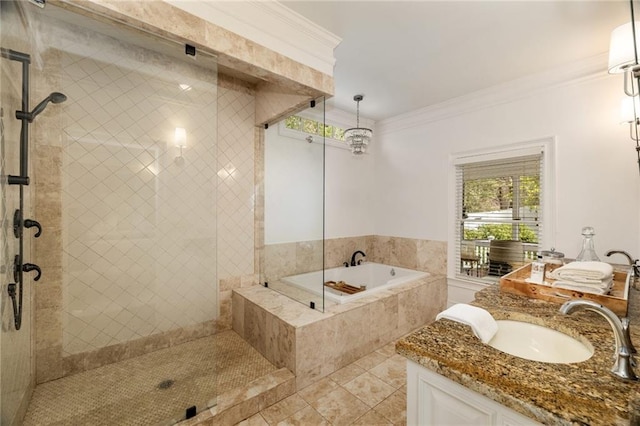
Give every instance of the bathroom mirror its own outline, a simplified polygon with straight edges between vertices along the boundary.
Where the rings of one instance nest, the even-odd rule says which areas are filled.
[[[261,281],[271,288],[314,309],[323,311],[323,268],[325,132],[331,132],[332,128],[325,126],[325,106],[324,97],[311,102],[309,108],[286,118],[278,123],[272,124],[264,131],[264,248],[261,259]]]

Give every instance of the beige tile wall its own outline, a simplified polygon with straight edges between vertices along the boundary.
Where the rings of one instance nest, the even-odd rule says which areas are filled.
[[[189,39],[194,45],[205,47],[208,51],[216,53],[220,65],[258,80],[287,88],[286,93],[309,93],[313,98],[323,95],[334,95],[334,81],[332,76],[323,73],[266,48],[258,43],[249,40],[164,2],[109,1],[93,0],[79,2],[75,0],[50,0],[51,3],[62,3],[81,14],[98,14],[149,32],[182,42]],[[269,122],[280,116],[282,111],[275,110],[274,118],[265,118]]]
[[[218,329],[231,327],[231,289],[255,283],[253,204],[254,186],[254,88],[233,78],[221,78],[219,90],[216,85],[216,74],[199,69],[194,74],[176,64],[132,47],[132,58],[124,58],[121,70],[97,57],[85,58],[57,51],[57,61],[46,62],[51,74],[58,76],[46,85],[66,93],[70,99],[60,108],[43,113],[42,129],[33,157],[37,169],[36,204],[45,231],[36,248],[36,256],[46,272],[46,284],[38,287],[36,341],[38,382],[43,382],[214,333]],[[143,63],[137,58],[148,58],[151,67],[169,66],[169,75],[179,74],[195,88],[179,95],[185,98],[166,105],[166,99],[178,85],[160,82],[152,90]],[[174,161],[179,152],[170,141],[176,115],[188,122],[188,146],[184,151],[184,164]],[[78,38],[63,33],[65,43],[78,43],[71,51],[83,51],[82,40],[91,39],[91,49],[100,44],[100,38],[77,32]],[[102,48],[85,52],[89,55],[111,54],[109,40],[102,40]],[[221,285],[216,287],[216,273],[220,273]],[[186,107],[188,101],[195,106],[196,112]],[[127,232],[137,235],[133,240],[126,238]],[[156,99],[150,90],[162,92]],[[163,173],[166,179],[157,192]],[[196,94],[204,87],[205,96]],[[171,127],[162,134],[163,125]]]
[[[442,275],[446,274],[446,242],[374,235],[340,238],[324,240],[324,268],[328,269],[342,266],[344,262],[348,262],[355,251],[361,250],[366,253],[368,261],[407,268]],[[264,247],[264,276],[267,281],[274,281],[284,276],[294,275],[323,269],[322,249],[323,241],[317,240],[268,245]]]
[[[26,315],[23,321],[23,332],[17,333],[12,328],[11,310],[5,301],[2,311],[2,335],[0,346],[2,375],[1,424],[10,424],[26,407],[36,368],[39,382],[45,381],[213,332],[214,324],[210,321],[137,338],[144,326],[140,324],[127,331],[126,327],[101,336],[101,330],[88,324],[76,324],[80,332],[71,335],[62,328],[74,321],[73,308],[62,314],[65,306],[74,308],[84,299],[100,299],[85,294],[87,285],[64,286],[72,264],[68,257],[74,255],[89,262],[90,251],[77,246],[72,249],[67,231],[63,226],[63,206],[62,181],[75,172],[62,165],[71,153],[62,151],[62,123],[55,108],[49,107],[32,128],[32,186],[35,190],[33,210],[28,202],[29,216],[42,222],[44,232],[29,257],[43,268],[44,274],[33,297],[30,289],[36,286],[31,280],[25,290]],[[186,38],[219,52],[225,66],[237,69],[261,80],[271,81],[261,97],[260,116],[263,121],[272,121],[301,100],[292,94],[296,91],[307,93],[306,98],[333,92],[333,79],[299,64],[163,3],[157,1],[152,8],[133,2],[90,2],[82,4],[85,14],[100,13],[165,36]],[[224,282],[221,286],[219,320],[230,322],[230,289],[255,283],[258,269],[256,251],[248,255],[244,244],[250,240],[249,233],[243,231],[241,244],[231,238],[234,254],[219,260]],[[13,211],[16,204],[15,188],[7,188],[2,182],[1,223],[3,294],[6,294],[6,284],[11,281],[12,255],[16,250],[16,242],[10,234]],[[58,58],[55,51],[49,50],[34,59],[39,68],[44,63],[47,69],[32,73],[32,99],[42,99],[53,90],[61,90]],[[5,108],[2,120],[6,134],[15,142],[17,133],[17,122],[10,119],[19,99],[8,100],[6,96],[18,96],[20,86],[13,84],[15,91],[7,90],[3,76],[2,104]],[[8,10],[15,2],[2,2],[3,26],[3,46],[28,51],[28,47],[9,42],[7,35],[20,36],[21,19],[10,19]],[[1,162],[2,174],[17,173],[17,144],[3,142]],[[232,105],[237,101],[242,104],[239,116],[247,117],[252,94],[245,89],[234,99],[228,92],[222,94]],[[240,160],[242,172],[251,175],[246,149],[247,141],[243,138],[243,150],[228,157]],[[80,124],[81,130],[96,131],[100,123],[86,117]],[[100,102],[84,105],[83,113],[104,109]],[[248,180],[237,183],[243,190],[234,197],[243,197],[247,194]],[[48,41],[60,42],[59,38],[40,33]],[[72,9],[78,6],[65,0],[51,2],[64,3]],[[248,216],[244,214],[239,226],[244,230]],[[69,248],[65,262],[62,257],[64,243]],[[251,241],[252,249],[259,247],[259,237]],[[249,227],[259,232],[259,219]],[[296,90],[276,90],[279,84]],[[100,347],[86,352],[72,353],[90,347]],[[71,99],[77,99],[77,93],[66,91]],[[33,334],[29,331],[32,320],[36,320]],[[2,60],[2,73],[10,69]],[[98,81],[104,76],[97,73],[92,76]],[[108,249],[101,258],[112,257]],[[66,345],[66,357],[62,357],[64,341]],[[227,147],[234,150],[237,146],[230,142]],[[26,188],[27,198],[31,199],[30,188]],[[250,191],[248,198],[260,195]],[[237,219],[230,213],[227,218],[232,221]],[[31,350],[37,351],[37,357],[31,357]],[[131,118],[140,118],[138,110]],[[34,83],[38,80],[44,83],[39,87]],[[260,178],[260,170],[255,170],[255,176]],[[70,199],[68,194],[65,202],[78,201]],[[81,200],[85,206],[91,200]],[[89,182],[79,175],[75,178]],[[66,134],[72,139],[78,135]],[[126,110],[127,104],[118,105]],[[187,250],[201,247],[189,246]],[[15,75],[8,80],[15,82]]]
[[[207,224],[215,223],[216,203],[216,72],[187,66],[158,54],[117,41],[75,28],[73,33],[54,34],[66,41],[60,64],[62,76],[59,88],[70,98],[64,105],[62,182],[63,258],[63,352],[64,356],[90,351],[214,319],[217,302],[215,256],[216,228]],[[187,145],[181,157],[173,142],[173,133],[177,126],[187,130]],[[188,83],[192,89],[182,90],[177,83]]]
[[[233,291],[233,329],[278,367],[285,367],[295,373],[298,390],[353,362],[364,355],[405,334],[433,320],[436,314],[445,308],[447,295],[446,279],[442,274],[432,276],[393,288],[386,292],[377,293],[347,304],[334,306],[323,313],[311,309],[267,288],[256,286]]]
[[[15,119],[15,111],[21,110],[22,94],[22,66],[20,62],[0,58],[0,103],[2,107],[0,115],[0,173],[3,177],[0,181],[0,287],[1,294],[0,363],[0,424],[18,424],[26,410],[35,381],[35,365],[33,333],[35,319],[33,289],[36,284],[31,273],[24,273],[23,302],[23,312],[20,330],[16,330],[11,300],[7,295],[8,284],[15,283],[13,276],[13,268],[14,257],[19,251],[19,240],[13,235],[13,218],[15,210],[19,208],[19,187],[7,184],[6,175],[19,175],[19,147],[21,122]],[[0,37],[3,48],[29,53],[32,49],[28,29],[18,10],[22,5],[18,2],[0,2],[0,13],[2,20]],[[24,191],[24,217],[35,219],[32,186],[25,186]],[[26,262],[37,263],[33,256],[33,229],[25,231],[24,247],[23,254]],[[34,75],[29,88],[36,91],[39,83]],[[33,180],[32,167],[29,174]]]
[[[219,285],[219,309],[218,326],[224,328],[231,328],[231,293],[233,289],[254,284],[257,280],[255,258],[255,215],[254,211],[255,199],[255,156],[256,134],[254,126],[255,120],[255,89],[246,83],[220,74],[218,81],[218,193],[217,230],[218,243],[217,262]]]

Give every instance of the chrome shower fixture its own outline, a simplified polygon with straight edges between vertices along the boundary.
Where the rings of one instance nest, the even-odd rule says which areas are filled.
[[[37,115],[44,111],[47,106],[49,102],[56,104],[61,103],[67,100],[67,96],[61,93],[57,92],[53,92],[46,98],[42,101],[30,112],[20,111],[16,111],[16,118],[20,120],[25,119],[30,123],[34,120]]]

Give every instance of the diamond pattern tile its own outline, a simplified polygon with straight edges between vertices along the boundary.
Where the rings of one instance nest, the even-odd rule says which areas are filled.
[[[217,162],[217,89],[214,76],[204,79],[195,70],[191,77],[178,65],[160,72],[152,57],[141,61],[117,54],[115,47],[93,52],[79,44],[67,47],[62,55],[62,91],[66,93],[62,175],[63,247],[63,355],[75,354],[214,319],[217,311],[216,219],[218,175]],[[175,126],[187,129],[187,146],[183,151],[183,162],[175,159],[181,154],[172,142]],[[238,172],[253,175],[253,168],[247,168],[247,154],[233,150],[226,162],[235,162]],[[250,116],[243,106],[240,99],[234,106],[235,110]],[[187,82],[192,90],[182,91],[177,84]],[[245,188],[253,182],[241,180]]]
[[[248,94],[219,87],[218,110],[218,176],[219,180],[218,193],[218,242],[220,246],[217,257],[218,265],[218,276],[220,279],[254,273],[254,216],[253,205],[254,183],[254,130],[255,98]]]

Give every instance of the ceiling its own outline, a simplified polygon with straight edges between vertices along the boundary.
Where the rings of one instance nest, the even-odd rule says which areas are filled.
[[[335,51],[335,96],[328,104],[347,111],[355,110],[354,94],[365,94],[360,107],[362,117],[380,120],[431,105],[522,77],[558,68],[574,62],[608,52],[610,32],[616,27],[630,21],[630,7],[627,1],[610,0],[606,1],[539,1],[312,1],[280,1],[286,6],[344,39]],[[606,56],[602,65],[606,69]]]

